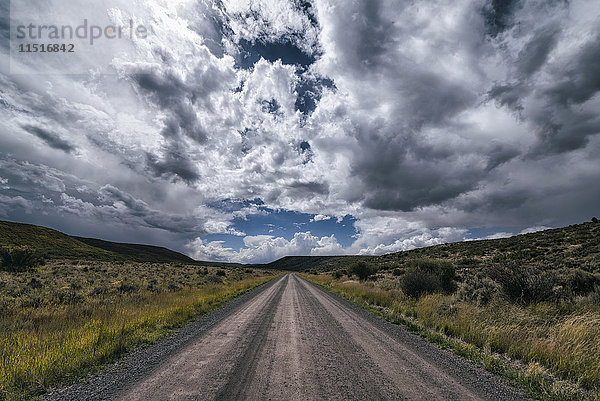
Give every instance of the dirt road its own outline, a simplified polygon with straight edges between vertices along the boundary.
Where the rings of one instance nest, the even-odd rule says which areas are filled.
[[[396,326],[378,319],[316,286],[294,275],[286,275],[249,298],[204,332],[192,337],[174,353],[164,358],[138,377],[120,380],[113,378],[111,388],[96,398],[149,401],[156,400],[317,400],[349,399],[354,400],[512,400],[521,399],[516,391],[504,385],[496,378],[449,353],[439,350]],[[69,399],[94,398],[93,389],[80,390]]]

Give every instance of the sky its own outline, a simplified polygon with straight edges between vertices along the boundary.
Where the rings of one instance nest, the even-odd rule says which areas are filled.
[[[0,1],[0,219],[43,225],[74,235],[165,246],[201,260],[265,263],[287,255],[383,254],[454,241],[502,237],[583,222],[600,215],[600,3],[587,0],[414,0],[179,0],[111,1],[57,0]],[[122,38],[83,38],[35,36],[40,25],[79,26],[85,21],[113,33],[116,26],[126,27]],[[74,52],[21,53],[18,45],[42,43],[74,44]],[[18,26],[34,25],[32,36],[19,37]]]

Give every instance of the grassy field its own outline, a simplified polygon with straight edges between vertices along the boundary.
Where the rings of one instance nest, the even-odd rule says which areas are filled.
[[[550,303],[538,303],[527,306],[514,305],[499,298],[485,306],[478,306],[468,302],[460,301],[454,295],[432,294],[415,299],[406,297],[402,291],[385,282],[361,282],[324,275],[303,275],[304,277],[389,320],[406,326],[429,340],[477,362],[487,369],[503,376],[511,382],[524,388],[529,397],[547,400],[600,400],[600,305],[594,296],[581,300],[579,304],[567,306]]]
[[[600,223],[595,221],[577,225],[496,240],[466,242],[441,245],[381,256],[320,258],[304,275],[308,279],[391,321],[402,324],[433,342],[467,357],[525,389],[528,396],[539,399],[562,400],[600,400]],[[311,260],[304,258],[295,261],[307,268]]]
[[[0,247],[27,247],[46,259],[99,260],[118,262],[166,262],[195,263],[190,257],[163,247],[135,244],[118,243],[96,239],[71,236],[49,228],[33,225],[4,221],[0,221]]]
[[[96,261],[52,260],[36,269],[15,273],[0,271],[0,400],[25,400],[42,394],[50,387],[72,381],[98,369],[101,365],[114,360],[127,351],[141,345],[153,342],[167,334],[172,329],[203,315],[245,292],[274,278],[276,272],[252,269],[207,267],[180,263],[120,263]]]

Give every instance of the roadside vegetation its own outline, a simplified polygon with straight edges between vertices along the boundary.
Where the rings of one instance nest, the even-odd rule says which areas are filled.
[[[228,301],[276,277],[276,272],[264,270],[227,267],[207,267],[196,264],[117,262],[78,260],[49,260],[43,263],[35,253],[25,248],[2,248],[4,257],[0,273],[0,400],[21,400],[34,398],[54,386],[71,382],[89,373],[97,371],[102,365],[115,360],[124,353],[136,347],[154,342],[171,331],[216,308]]]
[[[501,240],[443,245],[363,260],[352,260],[345,266],[338,264],[302,276],[393,322],[400,323],[431,341],[479,363],[487,369],[524,388],[528,397],[547,400],[600,400],[600,224],[594,222]]]

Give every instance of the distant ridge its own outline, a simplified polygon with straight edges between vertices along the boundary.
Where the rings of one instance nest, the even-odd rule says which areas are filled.
[[[489,265],[501,260],[519,260],[519,263],[542,266],[550,265],[595,270],[600,264],[600,223],[595,220],[590,222],[498,239],[464,241],[437,245],[378,256],[288,256],[270,263],[254,266],[269,269],[300,271],[312,270],[319,271],[329,271],[346,268],[357,261],[364,261],[383,269],[393,268],[402,264],[408,259],[426,258],[450,260],[458,267],[479,267]]]
[[[89,259],[115,261],[160,262],[172,262],[195,263],[212,265],[212,262],[198,262],[191,258],[178,252],[162,247],[148,245],[119,243],[90,238],[70,236],[59,231],[37,225],[0,221],[0,246],[27,246],[34,249],[49,259]]]
[[[185,255],[167,248],[163,247],[139,244],[121,243],[112,242],[99,239],[79,237],[73,237],[75,239],[93,247],[102,249],[111,252],[123,255],[136,261],[147,261],[151,260],[158,261],[176,261],[188,263],[195,263],[195,260]]]
[[[297,271],[315,270],[320,271],[329,271],[345,268],[358,261],[364,261],[377,266],[382,269],[392,268],[412,258],[427,258],[451,260],[458,267],[472,267],[488,265],[502,259],[517,260],[525,264],[545,265],[549,264],[593,269],[600,265],[600,222],[590,222],[498,239],[465,241],[432,246],[378,256],[286,256],[270,263],[246,265],[237,263],[230,263],[197,261],[180,253],[163,247],[137,244],[120,243],[91,238],[71,236],[49,228],[28,224],[0,221],[0,246],[15,245],[26,245],[36,250],[48,258],[61,259],[92,259],[112,261],[167,262],[193,263],[201,265],[238,267],[243,266],[278,270]]]

